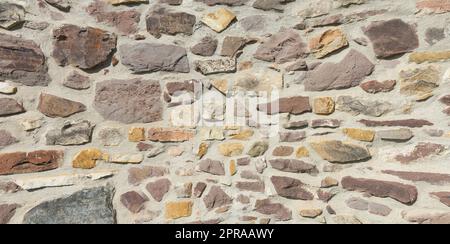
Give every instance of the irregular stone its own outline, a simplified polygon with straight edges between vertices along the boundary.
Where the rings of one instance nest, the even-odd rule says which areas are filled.
[[[343,129],[344,134],[345,134],[349,137],[356,140],[368,142],[372,142],[374,140],[375,136],[375,132],[370,130],[366,130],[353,128],[347,128]]]
[[[233,199],[229,196],[218,186],[212,186],[209,192],[203,199],[205,206],[209,211],[213,209],[228,205],[232,203]]]
[[[73,160],[72,161],[72,168],[90,169],[94,168],[96,165],[97,160],[103,160],[105,156],[100,150],[96,149],[85,149],[76,154]]]
[[[150,1],[146,0],[105,0],[109,3],[113,5],[128,4],[134,4],[143,3],[147,3]]]
[[[364,160],[370,159],[371,157],[370,153],[367,148],[360,146],[335,140],[326,141],[316,142],[310,143],[310,145],[323,159],[333,163],[347,163],[356,162]]]
[[[50,78],[47,72],[48,70],[45,56],[39,46],[33,41],[20,38],[4,34],[0,34],[0,59],[4,61],[0,63],[0,78],[5,79],[9,79],[27,86],[47,86],[50,80]],[[2,19],[1,14],[0,10],[0,19]],[[0,9],[2,8],[0,4]]]
[[[386,174],[388,174],[396,176],[404,180],[407,180],[415,182],[425,182],[434,185],[443,185],[449,183],[450,183],[450,174],[431,173],[423,172],[410,172],[402,171],[386,170],[381,171]]]
[[[158,2],[163,3],[165,3],[169,5],[177,6],[182,4],[183,0],[161,0]]]
[[[289,72],[294,71],[306,71],[308,70],[308,66],[306,62],[307,61],[302,60],[298,60],[294,62],[293,63],[288,65],[285,69],[285,70]]]
[[[336,128],[340,127],[341,123],[341,121],[336,119],[315,119],[311,121],[311,127],[314,128]]]
[[[201,161],[200,161],[198,165],[199,166],[199,170],[205,172],[215,175],[225,175],[225,171],[224,166],[221,161],[215,161],[210,159],[206,159]]]
[[[146,137],[145,136],[145,128],[139,127],[133,127],[129,129],[128,136],[128,140],[131,142],[136,142],[145,141]]]
[[[259,104],[257,108],[259,112],[260,111],[266,112],[267,114],[272,115],[282,113],[289,113],[294,115],[298,115],[312,111],[309,100],[309,97],[297,96],[298,97],[281,98],[277,101],[271,103],[263,104]]]
[[[284,172],[297,173],[306,173],[313,174],[318,172],[316,166],[299,160],[291,159],[275,159],[269,161],[272,167],[276,169]]]
[[[64,158],[64,154],[62,151],[50,150],[47,151],[41,150],[40,151],[28,152],[30,153],[22,152],[6,153],[0,154],[0,175],[21,174],[39,172],[52,170],[58,168],[62,163]]]
[[[38,110],[45,115],[51,118],[61,117],[63,118],[68,117],[74,114],[86,111],[86,107],[84,104],[67,99],[44,93],[41,93],[39,100]]]
[[[292,130],[301,129],[309,126],[307,125],[309,124],[307,120],[303,120],[295,121],[289,120],[289,121],[283,124],[283,128],[286,129]]]
[[[146,81],[139,79],[134,79],[132,80],[113,80],[97,83],[95,100],[94,101],[94,108],[106,119],[129,124],[134,123],[149,123],[161,120],[162,118],[162,103],[160,98],[161,94],[160,86],[157,81]]]
[[[114,153],[109,157],[109,161],[110,163],[125,164],[139,164],[144,160],[144,156],[140,153],[130,154]]]
[[[27,131],[32,131],[39,128],[43,125],[43,121],[41,116],[32,116],[34,117],[25,118],[20,120],[20,123],[24,130]]]
[[[5,2],[1,3],[0,4],[0,27],[5,29],[10,30],[18,26],[23,23],[24,23],[25,19],[26,12],[23,6],[16,4]]]
[[[221,5],[234,6],[238,6],[245,5],[246,2],[248,2],[248,0],[196,0],[194,1],[201,2],[202,2],[208,5],[209,6]]]
[[[327,203],[337,194],[331,191],[325,191],[321,189],[320,188],[317,192],[318,199],[325,203]]]
[[[366,211],[368,211],[369,207],[369,202],[363,199],[355,197],[351,197],[353,198],[350,198],[345,201],[347,206],[350,208],[357,210]]]
[[[120,145],[123,140],[124,136],[121,128],[108,127],[106,128],[102,128],[99,132],[98,134],[98,138],[103,146],[116,146]]]
[[[256,142],[252,145],[247,154],[248,155],[255,158],[255,157],[259,157],[265,154],[266,151],[268,150],[269,146],[268,142],[264,141],[259,141],[261,142]]]
[[[378,58],[388,58],[397,55],[403,54],[414,50],[419,47],[419,42],[415,27],[412,25],[406,23],[400,19],[391,19],[393,20],[372,22],[369,26],[363,28],[365,35],[371,40],[373,47],[375,53]]]
[[[240,72],[238,73],[232,88],[236,91],[242,91],[240,90],[247,91],[266,92],[270,92],[276,89],[283,89],[284,79],[283,74],[279,72],[271,70],[259,70],[249,69],[251,70]]]
[[[319,98],[315,98],[313,102],[313,110],[315,114],[322,115],[328,115],[333,113],[335,109],[335,103],[332,97],[317,97]]]
[[[399,142],[403,142],[408,141],[414,136],[411,130],[409,129],[404,128],[402,129],[386,130],[377,132],[377,137],[381,138],[382,140]]]
[[[66,24],[58,28],[53,31],[54,47],[52,55],[58,65],[63,66],[71,65],[83,69],[92,69],[106,62],[112,53],[116,48],[117,37],[113,34],[107,32],[103,30],[90,27],[81,27]]]
[[[331,29],[322,33],[321,35],[310,40],[309,45],[310,50],[314,54],[316,58],[323,58],[330,54],[348,46],[349,44],[347,40],[346,36],[341,29]]]
[[[430,51],[426,52],[415,52],[409,55],[409,62],[413,62],[419,64],[426,62],[432,63],[435,62],[445,61],[450,59],[450,51]]]
[[[207,153],[209,148],[209,144],[207,143],[201,143],[199,146],[196,156],[200,159],[204,157]]]
[[[429,194],[431,195],[431,196],[436,198],[440,200],[439,201],[449,207],[450,207],[450,192],[433,192]]]
[[[299,158],[309,157],[309,150],[305,147],[299,147],[296,152],[296,157]]]
[[[324,63],[314,70],[307,72],[304,83],[306,91],[315,91],[336,90],[349,88],[358,86],[362,80],[373,72],[375,65],[358,51],[352,49],[344,58],[340,63]]]
[[[138,185],[143,181],[151,177],[161,177],[170,173],[168,169],[164,167],[150,166],[146,166],[141,168],[134,167],[129,169],[128,172],[129,173],[128,178],[128,182],[133,185],[137,186]]]
[[[269,39],[259,46],[254,56],[257,59],[269,62],[275,62],[280,64],[292,61],[307,56],[307,49],[306,45],[303,41],[300,36],[295,30],[291,29],[281,29],[280,31],[269,38]]]
[[[261,15],[252,15],[243,18],[239,20],[239,23],[240,25],[245,31],[256,32],[264,30],[266,26],[266,20],[265,16]]]
[[[450,12],[450,1],[446,0],[419,0],[421,1],[417,1],[416,4],[417,9],[421,10],[425,10],[426,12],[438,14],[449,12]]]
[[[370,202],[369,205],[369,213],[381,216],[388,216],[392,211],[392,209],[385,205],[372,202]]]
[[[66,87],[78,90],[82,90],[89,89],[91,85],[91,81],[90,81],[89,77],[80,74],[76,71],[74,71],[64,80],[63,85]]]
[[[374,80],[373,80],[362,83],[360,86],[365,92],[373,94],[379,93],[381,92],[386,93],[391,91],[394,89],[397,82],[394,80],[386,80],[381,82]]]
[[[422,143],[424,142],[417,144],[412,151],[404,154],[400,154],[395,157],[396,160],[401,163],[405,164],[413,162],[422,159],[440,154],[446,150],[446,148],[444,145],[433,143]]]
[[[398,126],[414,128],[419,128],[425,126],[430,126],[434,125],[434,124],[426,120],[414,119],[394,120],[376,121],[362,119],[364,120],[357,121],[369,127],[374,127],[387,126],[391,127]]]
[[[164,8],[157,8],[149,13],[146,18],[147,31],[151,34],[157,38],[161,38],[161,34],[175,35],[178,34],[193,35],[193,28],[196,22],[196,16],[183,12],[172,12]]]
[[[339,182],[335,179],[329,176],[325,177],[321,182],[321,188],[328,188],[332,187],[340,185],[339,184]]]
[[[304,184],[299,180],[293,178],[277,176],[272,176],[271,179],[276,191],[280,196],[288,199],[307,200],[312,200],[314,199],[314,195],[308,191],[303,188]]]
[[[236,53],[240,50],[245,47],[245,45],[250,41],[246,39],[247,38],[236,36],[228,36],[224,38],[222,45],[221,52],[220,56],[234,57]]]
[[[258,157],[255,163],[255,168],[258,173],[262,174],[267,167],[267,163],[265,159],[266,158],[260,157],[259,159]]]
[[[283,12],[284,10],[283,5],[287,4],[288,3],[296,1],[294,0],[258,0],[254,2],[252,6],[257,9],[260,9],[265,11],[274,10],[279,12]]]
[[[17,93],[17,87],[9,85],[10,84],[4,83],[0,83],[0,93],[3,94],[11,95]]]
[[[340,8],[341,7],[345,7],[345,8],[350,6],[353,5],[359,5],[363,4],[367,2],[366,0],[338,0],[336,1]]]
[[[18,139],[11,135],[11,133],[5,130],[0,130],[0,149],[2,149],[13,144],[17,143],[18,141]]]
[[[278,146],[273,150],[272,155],[278,157],[286,157],[292,155],[294,148],[289,146]]]
[[[177,198],[190,198],[192,195],[192,189],[193,185],[192,182],[187,182],[189,183],[184,183],[176,185],[175,187],[175,191]]]
[[[221,73],[232,73],[236,72],[236,59],[234,58],[221,58],[221,59],[199,60],[195,61],[195,70],[203,74],[204,75],[209,75]]]
[[[91,141],[91,138],[94,127],[89,121],[85,120],[81,121],[66,121],[63,126],[59,129],[53,129],[47,132],[46,137],[46,145],[60,145],[64,146],[75,145],[80,145],[88,143]]]
[[[201,56],[210,56],[214,55],[218,45],[218,40],[212,37],[208,36],[207,36],[203,38],[198,43],[191,47],[191,49],[190,49],[193,54]]]
[[[442,97],[438,100],[442,103],[443,104],[444,104],[448,106],[450,106],[450,95],[446,95]]]
[[[262,214],[266,215],[270,215],[274,217],[277,220],[283,221],[287,221],[292,219],[292,212],[290,209],[279,203],[274,203],[269,199],[265,199],[263,200],[257,200],[255,204],[255,211]]]
[[[224,144],[220,144],[218,148],[221,155],[228,157],[232,157],[241,155],[244,149],[244,148],[243,144],[239,143],[222,143]]]
[[[224,8],[220,8],[214,12],[209,13],[205,15],[202,19],[202,22],[212,29],[217,32],[221,32],[227,28],[232,22],[232,21],[236,19],[236,17],[234,13]]]
[[[311,209],[307,208],[309,209],[301,209],[299,213],[300,213],[300,216],[307,218],[315,218],[321,215],[324,212],[320,209]]]
[[[250,164],[251,158],[249,157],[244,157],[246,158],[241,158],[237,159],[237,164],[240,166],[245,166]]]
[[[121,202],[130,212],[135,213],[139,213],[144,207],[145,202],[149,200],[146,196],[142,196],[142,195],[135,191],[130,191],[121,195],[120,200]]]
[[[203,193],[205,190],[207,186],[207,184],[203,182],[198,182],[194,188],[194,189],[193,193],[195,197],[200,198],[203,194]]]
[[[21,187],[14,182],[10,181],[6,182],[0,182],[0,193],[14,193],[18,192],[22,190]]]
[[[190,130],[186,130],[173,128],[150,128],[148,131],[148,140],[152,141],[165,142],[181,142],[188,141],[194,138],[195,132]]]
[[[33,30],[37,30],[42,31],[48,28],[50,24],[48,22],[42,21],[44,22],[25,21],[24,25],[22,25],[26,28]]]
[[[232,136],[231,139],[238,140],[247,140],[253,136],[254,135],[254,131],[250,129],[246,129],[248,130],[242,130],[235,135]]]
[[[450,213],[448,212],[437,211],[428,209],[413,209],[415,210],[404,211],[402,212],[402,216],[406,221],[415,223],[424,224],[450,224]]]
[[[167,151],[167,154],[172,157],[177,157],[181,156],[184,152],[184,148],[180,146],[172,146],[174,147],[169,147]]]
[[[296,142],[304,140],[306,137],[306,132],[304,131],[297,131],[293,132],[279,132],[280,142]]]
[[[429,45],[433,45],[444,39],[445,39],[445,29],[443,28],[430,27],[432,28],[428,28],[425,33],[425,40]]]
[[[151,43],[139,43],[137,44],[125,44],[120,47],[120,55],[122,64],[129,68],[134,73],[140,73],[164,71],[170,72],[187,73],[190,71],[186,49],[180,46]]]
[[[169,191],[171,186],[171,182],[167,179],[161,179],[153,182],[151,182],[146,185],[146,189],[157,202],[161,202],[164,197]]]
[[[165,217],[170,220],[182,218],[191,216],[192,212],[193,202],[191,201],[183,201],[181,202],[170,202],[166,203],[165,212]]]
[[[47,3],[60,10],[65,12],[69,12],[71,8],[71,4],[72,4],[70,0],[45,0]]]
[[[413,205],[417,199],[418,192],[416,186],[408,185],[396,182],[385,181],[359,178],[355,178],[348,176],[342,179],[341,183],[344,189],[351,191],[357,191],[366,193],[376,197],[384,198],[388,197],[407,205]]]
[[[419,99],[433,92],[439,85],[441,77],[441,73],[437,67],[433,66],[427,66],[427,67],[404,70],[400,73],[400,93],[409,96],[415,96]]]
[[[336,102],[336,110],[340,111],[347,112],[355,116],[361,114],[367,115],[368,116],[379,117],[390,111],[392,106],[389,102],[374,101],[362,99],[354,98],[350,96],[339,96]]]
[[[66,197],[44,202],[36,206],[25,214],[23,222],[25,224],[115,224],[116,222],[115,211],[112,202],[114,191],[113,187],[98,187],[83,190]]]
[[[251,182],[237,182],[235,187],[241,191],[247,191],[264,193],[265,189],[265,185],[263,181],[255,181]]]
[[[1,204],[0,207],[0,224],[7,224],[10,220],[15,214],[17,208],[21,207],[20,205],[16,204]],[[0,6],[1,8],[1,4]]]

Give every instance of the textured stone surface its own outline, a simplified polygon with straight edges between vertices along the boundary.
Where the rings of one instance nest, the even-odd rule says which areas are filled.
[[[272,167],[276,169],[284,172],[299,173],[316,173],[317,169],[315,165],[303,162],[303,161],[292,159],[275,159],[269,161]]]
[[[190,51],[194,54],[202,56],[212,56],[215,52],[217,48],[218,44],[218,40],[211,37],[207,36],[203,38],[198,42],[198,43],[191,47]]]
[[[414,119],[394,120],[380,120],[382,121],[366,120],[364,119],[359,121],[361,123],[369,127],[377,127],[388,126],[388,127],[395,126],[401,126],[405,127],[416,128],[426,126],[431,126],[434,124],[431,122],[426,120],[420,119]]]
[[[0,154],[0,175],[19,174],[38,172],[52,170],[58,168],[62,163],[64,159],[64,153],[61,151],[45,151],[41,150],[28,153],[24,152],[6,153]]]
[[[272,216],[276,219],[278,220],[285,221],[292,219],[292,211],[283,205],[279,203],[275,203],[273,202],[269,199],[265,199],[263,200],[257,200],[255,204],[255,210],[260,213],[263,214]]]
[[[114,189],[110,187],[97,187],[80,191],[66,197],[43,202],[36,206],[26,213],[24,218],[23,223],[28,224],[112,224],[116,223],[116,219],[115,212],[112,201],[114,194]]]
[[[212,29],[217,32],[221,32],[227,28],[236,17],[236,15],[231,11],[225,8],[221,8],[213,12],[207,14],[203,17],[201,21]]]
[[[199,168],[201,171],[209,173],[215,175],[225,175],[225,170],[223,164],[219,161],[215,161],[210,159],[206,159],[199,162]]]
[[[65,118],[77,113],[83,112],[86,110],[86,106],[84,104],[64,98],[49,94],[41,93],[39,100],[38,110],[45,115],[52,118],[61,117]]]
[[[232,203],[233,199],[228,195],[218,186],[212,186],[208,193],[204,196],[203,201],[207,209],[210,210],[224,206]]]
[[[313,200],[314,197],[312,193],[311,193],[303,187],[306,185],[299,180],[293,178],[276,176],[272,176],[271,178],[272,184],[273,184],[276,191],[280,196],[290,199],[305,200]]]
[[[108,8],[107,4],[102,1],[96,0],[85,9],[88,13],[96,18],[97,22],[104,23],[110,26],[114,27],[122,34],[129,35],[137,32],[139,23],[141,19],[141,14],[139,11],[133,10],[117,11],[113,11]]]
[[[171,12],[163,8],[159,8],[150,12],[146,17],[147,31],[151,34],[157,38],[161,37],[161,34],[175,35],[180,33],[188,35],[193,35],[193,28],[196,22],[196,17],[190,14],[182,12]]]
[[[59,129],[54,129],[47,132],[46,137],[46,145],[61,145],[65,146],[74,145],[81,145],[90,142],[92,134],[94,127],[89,121],[80,121],[76,122],[72,121],[66,121],[63,126]]]
[[[414,135],[413,134],[411,130],[409,129],[403,128],[405,129],[388,130],[378,131],[377,133],[377,137],[381,138],[382,140],[391,141],[401,142],[410,140]]]
[[[14,215],[15,215],[16,209],[20,207],[20,205],[16,204],[1,204],[0,207],[0,224],[7,224]]]
[[[161,202],[163,198],[169,191],[171,186],[171,182],[167,179],[162,179],[152,182],[148,183],[146,187],[147,191],[150,193],[154,200]]]
[[[343,129],[344,134],[353,139],[361,141],[371,142],[374,140],[375,136],[375,132],[370,130],[366,130],[351,128],[347,128]]]
[[[131,212],[133,213],[137,213],[141,211],[144,207],[144,203],[149,199],[147,199],[138,193],[134,191],[130,191],[121,195],[120,198],[121,203]]]
[[[440,154],[446,150],[446,148],[444,145],[433,143],[424,143],[422,142],[415,146],[412,150],[412,151],[402,154],[397,155],[395,158],[398,161],[405,164],[413,162],[422,159]]]
[[[441,74],[439,68],[434,66],[427,66],[427,67],[404,70],[400,73],[400,93],[406,95],[411,96],[415,96],[419,99],[427,96],[435,90],[439,86]]]
[[[25,21],[25,16],[26,12],[23,6],[17,4],[6,2],[2,2],[4,3],[0,3],[0,27],[6,29],[12,29],[19,25]]]
[[[348,46],[348,42],[346,36],[341,29],[331,29],[326,31],[319,36],[314,38],[309,41],[309,47],[314,54],[316,58],[322,58],[338,50]]]
[[[371,155],[369,151],[364,147],[352,144],[339,141],[324,141],[320,142],[315,142],[310,144],[313,149],[325,160],[336,163],[347,163],[364,160],[370,159]]]
[[[309,101],[309,97],[297,96],[299,97],[294,97],[282,98],[277,101],[270,103],[258,105],[258,110],[263,111],[271,115],[281,113],[289,113],[295,115],[297,115],[313,111]]]
[[[361,114],[374,117],[379,117],[386,113],[390,111],[392,106],[389,102],[377,101],[373,101],[362,99],[354,98],[350,96],[339,96],[336,102],[336,110],[340,111],[347,112],[355,116]]]
[[[383,92],[389,92],[393,90],[397,82],[394,80],[388,80],[380,82],[380,81],[373,80],[362,83],[360,86],[362,89],[368,93],[372,93],[373,94]]]
[[[393,175],[405,180],[416,182],[425,182],[434,185],[443,185],[449,183],[450,183],[450,174],[433,173],[425,172],[418,172],[404,171],[384,170],[383,173]]]

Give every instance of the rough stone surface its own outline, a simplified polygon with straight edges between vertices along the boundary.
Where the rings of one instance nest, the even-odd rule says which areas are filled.
[[[144,203],[149,199],[147,199],[138,193],[134,191],[130,191],[121,195],[120,200],[123,205],[131,212],[133,213],[137,213],[141,211],[144,207]]]
[[[147,191],[150,193],[154,200],[160,202],[162,201],[164,196],[169,192],[171,186],[171,182],[167,179],[161,179],[156,181],[148,183],[146,187]]]
[[[175,35],[180,33],[188,35],[193,35],[193,28],[196,22],[196,17],[190,14],[182,12],[171,12],[163,8],[159,8],[150,12],[146,17],[147,31],[151,34],[157,38],[161,38],[161,34]]]
[[[341,29],[330,29],[321,34],[321,35],[310,40],[309,47],[314,54],[316,58],[322,58],[336,51],[348,46],[348,42],[346,36]]]
[[[191,47],[191,49],[190,49],[192,53],[201,56],[212,56],[215,52],[217,48],[218,44],[218,43],[217,39],[215,39],[209,36],[202,38],[198,43]]]
[[[19,174],[31,173],[35,172],[39,172],[51,170],[58,168],[62,163],[64,159],[64,153],[61,151],[45,151],[41,150],[28,153],[24,152],[6,153],[0,154],[0,175]]]
[[[388,80],[380,82],[380,81],[373,80],[362,83],[360,86],[362,89],[368,93],[374,94],[382,92],[384,93],[392,91],[394,89],[397,82],[394,80]]]
[[[324,141],[320,142],[315,142],[310,144],[313,149],[325,160],[336,163],[347,163],[365,160],[369,159],[371,156],[369,151],[364,147],[360,146],[339,141]]]
[[[317,173],[317,169],[316,166],[299,160],[291,159],[275,159],[269,161],[272,167],[276,169],[284,172],[297,173]]]
[[[228,195],[218,186],[212,186],[207,195],[204,196],[203,201],[207,209],[210,210],[224,206],[232,203],[233,199]]]
[[[223,164],[219,161],[215,161],[210,159],[206,159],[199,162],[199,168],[201,171],[209,173],[215,175],[225,175],[225,170]]]
[[[347,112],[355,116],[361,114],[374,117],[379,117],[387,113],[391,110],[392,105],[388,102],[376,101],[371,101],[363,99],[359,99],[348,96],[339,96],[336,102],[336,110],[340,111]]]
[[[313,111],[309,101],[309,97],[298,96],[298,97],[282,98],[277,101],[270,103],[258,105],[258,110],[263,111],[270,115],[281,113],[289,113],[294,115],[298,115]]]
[[[274,186],[276,191],[279,195],[288,199],[307,200],[313,200],[314,197],[313,194],[303,188],[306,185],[299,180],[297,180],[293,178],[276,176],[272,176],[271,179],[272,183]]]
[[[287,221],[291,219],[292,219],[292,211],[283,205],[279,203],[275,203],[273,202],[269,199],[266,199],[262,200],[257,200],[255,204],[255,210],[260,213],[263,214],[273,216],[275,219],[283,221]]]
[[[80,121],[76,122],[72,121],[68,121],[59,129],[54,129],[47,132],[46,137],[46,145],[61,145],[65,146],[74,145],[81,145],[90,142],[92,134],[94,127],[89,121]]]
[[[41,93],[39,100],[38,110],[45,115],[51,118],[61,117],[65,118],[77,113],[83,112],[86,110],[86,106],[84,104],[64,98],[49,94]]]
[[[20,205],[16,204],[1,204],[0,207],[0,224],[7,224],[14,215],[16,211],[16,209],[20,207]]]

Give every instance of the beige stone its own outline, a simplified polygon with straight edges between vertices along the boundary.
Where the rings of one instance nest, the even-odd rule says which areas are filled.
[[[209,148],[209,144],[207,143],[201,143],[199,146],[197,154],[197,157],[200,159],[207,154]]]
[[[193,202],[191,201],[183,201],[179,202],[170,202],[166,203],[165,211],[165,215],[166,219],[170,220],[177,219],[185,217],[188,217],[192,215],[192,210]]]
[[[309,157],[309,150],[307,148],[302,146],[303,147],[299,147],[296,152],[296,157],[299,158]]]
[[[426,62],[431,62],[429,63],[444,61],[448,61],[450,58],[450,51],[431,51],[427,52],[415,52],[409,55],[409,62],[413,62],[419,64]]]
[[[253,136],[254,135],[254,131],[250,129],[245,129],[247,130],[243,130],[239,132],[235,135],[231,137],[232,139],[239,140],[247,140]]]
[[[0,82],[0,93],[3,94],[8,94],[6,95],[15,94],[17,91],[17,87],[13,86],[10,85],[4,82]]]
[[[132,142],[136,142],[145,141],[145,130],[144,128],[140,128],[132,127],[134,128],[130,128],[128,136],[129,141]]]
[[[202,18],[202,22],[208,26],[212,29],[217,32],[221,32],[229,26],[230,24],[236,17],[234,13],[224,8],[221,8],[216,11],[211,13],[209,13]]]
[[[100,150],[96,149],[86,149],[81,151],[73,158],[72,164],[73,168],[90,169],[94,168],[96,165],[97,160],[100,160],[105,159],[105,156]]]
[[[186,130],[175,128],[150,128],[148,132],[148,139],[152,141],[165,142],[182,142],[192,140],[195,134],[195,131],[191,130]]]
[[[244,145],[240,143],[236,143],[230,142],[232,143],[226,143],[220,144],[218,148],[221,155],[229,157],[238,156],[242,154],[244,149]]]
[[[328,176],[324,178],[321,182],[321,187],[323,188],[327,188],[337,186],[339,185],[339,181],[332,177]]]
[[[211,85],[216,89],[222,93],[225,94],[227,94],[228,90],[228,81],[226,80],[213,80],[212,82],[211,80]]]
[[[283,88],[284,82],[283,74],[279,72],[272,70],[265,70],[265,71],[257,69],[248,70],[243,72],[237,73],[239,74],[234,75],[232,80],[234,80],[233,87],[233,91],[245,91],[266,92],[270,92],[274,89],[278,89],[278,90]]]
[[[416,100],[422,100],[435,90],[440,85],[441,75],[440,69],[436,66],[429,66],[404,70],[400,74],[400,93],[409,96],[416,96]]]
[[[235,160],[231,160],[230,163],[229,167],[230,175],[233,176],[237,173],[236,162]]]
[[[306,208],[308,209],[302,209],[300,210],[300,214],[302,217],[309,218],[315,218],[321,215],[323,211],[320,209],[312,209]]]
[[[319,98],[315,98],[313,102],[313,110],[315,114],[323,115],[327,115],[332,114],[335,110],[335,103],[333,98],[331,97],[317,97]]]
[[[367,130],[354,128],[347,128],[343,129],[344,134],[345,134],[349,137],[356,140],[368,142],[372,142],[374,140],[375,136],[375,132],[371,130]]]
[[[345,35],[341,29],[330,29],[321,34],[321,35],[310,40],[309,45],[311,52],[313,52],[316,58],[322,58],[333,52],[334,52],[349,45],[348,41]]]
[[[143,155],[139,153],[133,154],[120,153],[116,153],[111,155],[109,160],[111,163],[124,164],[139,164],[144,160],[144,156]]]

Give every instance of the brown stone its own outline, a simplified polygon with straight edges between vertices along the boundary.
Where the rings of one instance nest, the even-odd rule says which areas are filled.
[[[275,159],[269,161],[272,167],[276,169],[284,172],[297,173],[307,173],[311,174],[318,173],[318,171],[315,165],[303,162],[303,161],[292,159]]]
[[[171,12],[163,8],[157,8],[149,13],[146,18],[147,30],[148,32],[157,38],[161,38],[161,34],[175,35],[181,33],[187,35],[193,35],[193,28],[196,22],[196,17],[190,14],[182,12]]]
[[[312,200],[314,199],[314,195],[308,191],[303,188],[304,184],[299,180],[293,178],[277,176],[272,176],[271,179],[277,193],[282,197],[288,198],[289,199],[308,200]]]
[[[311,121],[311,127],[314,128],[336,128],[340,127],[341,123],[341,121],[336,119],[315,119]]]
[[[293,132],[279,132],[280,140],[280,142],[298,142],[304,140],[306,137],[306,132],[304,131],[295,131]]]
[[[355,178],[348,176],[342,179],[341,183],[344,189],[351,191],[357,191],[366,193],[376,197],[386,198],[387,197],[391,198],[405,204],[410,205],[414,204],[416,202],[418,194],[417,188],[415,186],[394,182],[359,178]]]
[[[171,182],[167,179],[161,179],[153,182],[148,183],[146,187],[147,190],[156,201],[161,202],[166,194],[169,192],[171,186]]]
[[[25,112],[25,110],[22,105],[18,103],[15,99],[9,98],[0,98],[0,116],[7,116],[19,114]]]
[[[64,153],[61,151],[57,151],[53,150],[47,151],[39,150],[41,151],[28,152],[30,153],[22,152],[8,153],[0,154],[0,175],[21,174],[39,172],[52,170],[58,168],[62,164],[64,157]]]
[[[224,166],[221,161],[215,161],[210,159],[206,159],[204,160],[203,160],[198,163],[199,169],[201,171],[209,173],[215,175],[225,175],[225,171]]]
[[[15,183],[11,181],[7,181],[9,182],[0,182],[0,193],[15,193],[20,191],[23,190],[20,186]]]
[[[348,46],[349,44],[345,34],[341,29],[330,29],[321,34],[321,35],[310,40],[309,47],[314,54],[316,58],[323,58],[330,54]]]
[[[450,183],[450,174],[433,173],[423,172],[414,172],[402,171],[386,170],[381,171],[386,174],[388,174],[396,176],[404,180],[407,180],[415,182],[425,182],[434,185],[443,185],[449,183]]]
[[[412,25],[406,23],[400,19],[391,19],[393,20],[384,21],[372,22],[368,27],[364,28],[364,32],[372,42],[374,51],[378,58],[388,58],[397,55],[403,54],[414,50],[419,47],[419,42],[415,27]]]
[[[64,80],[63,85],[69,88],[75,89],[78,90],[82,90],[90,88],[91,84],[89,77],[82,75],[76,71],[74,71]]]
[[[182,142],[192,140],[195,134],[195,132],[193,131],[180,129],[172,128],[150,128],[148,131],[148,138],[150,141],[167,142]]]
[[[193,191],[193,195],[198,198],[200,198],[203,194],[207,186],[207,184],[203,182],[198,182],[195,186]]]
[[[234,36],[229,36],[225,37],[222,44],[221,53],[220,55],[223,56],[234,57],[239,50],[243,49],[248,42],[249,42],[246,38],[242,37]]]
[[[17,37],[12,36],[5,34],[0,34],[0,61],[0,78],[5,79],[9,79],[23,84],[29,86],[47,86],[50,80],[50,78],[47,72],[48,70],[45,57],[41,49],[35,42]]]
[[[335,140],[329,141],[323,141],[310,143],[311,147],[325,160],[335,163],[348,163],[360,161],[370,159],[371,155],[367,148],[361,146],[343,142]]]
[[[15,214],[17,208],[21,207],[20,205],[16,204],[1,204],[0,207],[0,225],[7,224],[10,220]]]
[[[448,0],[418,0],[416,4],[417,9],[421,10],[425,10],[429,12],[438,14],[443,13],[450,12],[450,1]]]
[[[240,190],[241,191],[247,191],[264,193],[265,189],[265,185],[263,181],[244,182],[241,181],[236,183],[236,188]]]
[[[143,196],[135,191],[130,191],[121,195],[120,200],[121,202],[130,212],[135,213],[139,213],[144,207],[145,202],[148,201],[147,197]]]
[[[365,92],[369,93],[374,94],[382,92],[384,93],[392,91],[395,88],[396,82],[397,84],[396,80],[386,80],[381,82],[379,81],[373,80],[362,83],[360,86]]]
[[[260,111],[266,112],[267,114],[272,115],[282,113],[289,113],[294,115],[298,115],[312,111],[312,109],[309,101],[309,97],[298,96],[296,97],[282,98],[277,101],[271,103],[263,104],[258,105],[257,109]]]
[[[145,128],[141,128],[133,127],[134,128],[130,128],[128,135],[128,140],[131,142],[136,142],[145,141],[146,137],[145,136]]]
[[[292,155],[294,148],[289,146],[278,146],[273,150],[272,155],[278,157],[286,157]]]
[[[434,124],[426,120],[416,119],[394,120],[376,121],[363,119],[358,121],[359,122],[369,127],[377,127],[388,126],[392,127],[397,126],[407,127],[414,128],[419,128],[425,126],[430,126],[434,125]]]
[[[426,158],[431,156],[438,155],[445,151],[445,146],[440,144],[430,143],[419,143],[411,152],[404,154],[400,154],[395,157],[396,160],[404,164],[410,163],[417,160]]]
[[[53,30],[54,48],[52,55],[58,65],[63,66],[71,65],[83,69],[91,69],[107,61],[112,53],[116,48],[117,37],[115,35],[102,30],[90,27],[80,27],[73,25],[67,25],[67,24]]]
[[[326,203],[330,201],[336,194],[331,191],[326,191],[321,189],[320,188],[317,192],[318,199],[321,200],[321,201]]]
[[[86,106],[84,104],[59,97],[41,92],[38,108],[39,111],[45,115],[52,118],[61,117],[65,118],[77,113],[83,112],[86,110]]]
[[[208,36],[203,38],[198,43],[191,47],[191,49],[190,49],[193,54],[201,56],[210,56],[214,55],[218,45],[218,40],[213,38],[213,37]]]
[[[436,198],[440,200],[439,201],[449,207],[450,207],[450,192],[433,192],[429,194],[431,195],[431,196]]]
[[[266,199],[262,200],[257,200],[255,204],[255,211],[262,214],[266,215],[270,215],[274,217],[276,220],[285,221],[292,219],[292,212],[290,209],[279,203],[274,203],[269,199]]]
[[[217,208],[228,205],[232,203],[233,199],[229,196],[218,186],[212,186],[210,190],[206,196],[203,199],[205,206],[208,210],[213,210],[211,209]]]
[[[128,178],[128,182],[133,185],[138,185],[146,179],[153,177],[161,177],[170,173],[168,169],[164,167],[150,166],[146,166],[141,168],[134,167],[129,169],[128,172],[129,173]]]

